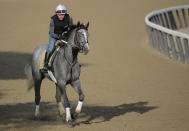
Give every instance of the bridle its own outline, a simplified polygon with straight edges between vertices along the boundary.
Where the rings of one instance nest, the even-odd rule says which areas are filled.
[[[66,43],[64,44],[69,45],[73,48],[74,48],[78,49],[80,53],[82,53],[86,44],[88,43],[88,39],[86,35],[86,33],[84,33],[80,32],[81,29],[86,30],[82,28],[78,28],[80,29],[76,29],[74,37],[74,43],[71,43],[64,40],[61,40],[61,42]],[[80,42],[79,40],[80,36],[83,36],[84,37],[84,41]],[[80,44],[83,43],[85,44]]]
[[[78,28],[80,29],[77,29],[75,34],[74,41],[75,45],[79,47],[78,50],[79,48],[80,53],[82,53],[84,49],[86,43],[87,44],[88,43],[88,39],[86,35],[86,32],[82,33],[84,32],[79,30],[86,30],[82,28]],[[82,42],[79,41],[79,38],[82,36],[84,38]]]

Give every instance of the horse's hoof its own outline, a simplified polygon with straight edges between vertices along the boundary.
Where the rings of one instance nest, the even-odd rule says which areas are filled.
[[[59,111],[59,116],[63,117],[64,115],[65,117],[65,113],[60,113]]]
[[[74,122],[72,120],[68,120],[68,122],[67,122],[69,127],[72,128],[75,126]]]
[[[71,117],[74,121],[78,116],[79,114],[75,112],[71,114]]]
[[[62,114],[64,115],[61,117],[63,122],[66,123],[66,114]]]
[[[63,117],[67,114],[59,112],[58,112],[58,115],[61,117]]]
[[[34,116],[33,119],[36,120],[40,120],[40,116]]]

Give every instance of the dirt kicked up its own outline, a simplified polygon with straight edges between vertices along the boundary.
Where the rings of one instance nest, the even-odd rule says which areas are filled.
[[[29,1],[21,0],[0,0],[0,98],[0,130],[24,130],[50,130],[57,131],[61,130],[94,131],[102,131],[106,130],[113,131],[189,131],[189,106],[188,102],[189,86],[189,67],[178,62],[166,58],[149,47],[148,39],[144,23],[144,18],[146,14],[154,10],[160,9],[173,6],[189,4],[188,0],[171,1],[169,0],[141,0],[92,0],[33,0]],[[54,14],[54,9],[59,3],[65,4],[75,23],[79,20],[84,23],[90,22],[89,33],[89,42],[91,51],[87,56],[79,55],[79,60],[82,65],[81,72],[81,80],[84,93],[86,97],[84,103],[82,112],[80,116],[77,120],[75,128],[69,128],[58,115],[57,106],[55,99],[55,86],[52,82],[45,80],[42,85],[41,94],[41,119],[36,121],[33,117],[35,108],[34,101],[34,91],[27,92],[24,71],[24,66],[30,58],[35,47],[48,42],[48,32],[50,17]],[[71,101],[71,106],[73,111],[77,103],[78,96],[69,85],[67,91],[68,96]]]

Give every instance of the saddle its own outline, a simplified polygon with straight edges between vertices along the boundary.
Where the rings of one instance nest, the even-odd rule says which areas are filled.
[[[53,50],[48,62],[49,71],[50,69],[53,73],[54,72],[53,68],[53,64],[57,54],[58,53],[60,48],[64,46],[65,45],[61,42],[56,42],[55,47],[55,49]],[[40,70],[43,70],[45,62],[45,59],[46,49],[42,54],[40,61]]]

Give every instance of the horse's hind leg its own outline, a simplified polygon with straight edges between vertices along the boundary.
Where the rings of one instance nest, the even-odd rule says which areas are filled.
[[[36,106],[35,111],[35,117],[39,117],[39,108],[40,98],[41,100],[40,92],[41,84],[42,80],[35,80],[34,83],[35,88],[34,86],[35,94],[35,102]]]
[[[84,95],[81,88],[80,80],[79,79],[77,80],[72,82],[71,84],[72,86],[78,94],[79,95],[79,99],[78,104],[75,110],[76,113],[73,114],[73,117],[76,118],[81,111],[84,99]]]
[[[65,112],[65,110],[61,100],[61,93],[59,88],[58,87],[57,85],[56,88],[56,96],[55,96],[57,104],[58,104],[59,114],[61,116],[63,116]]]

